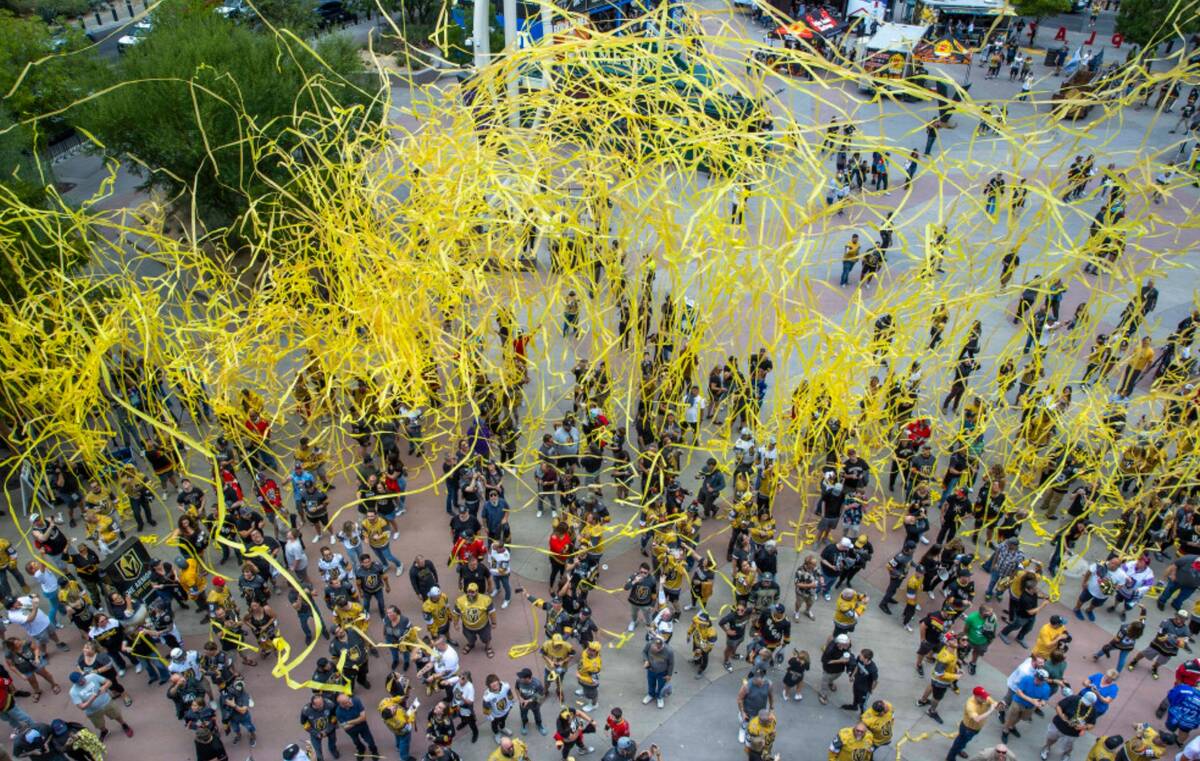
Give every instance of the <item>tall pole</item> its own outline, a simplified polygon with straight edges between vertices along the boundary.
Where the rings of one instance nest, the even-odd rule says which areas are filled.
[[[473,38],[475,67],[477,71],[481,71],[487,64],[490,57],[490,0],[474,0],[474,11]]]
[[[517,128],[520,124],[519,88],[517,67],[514,62],[516,58],[518,44],[517,33],[517,11],[516,0],[503,0],[504,31],[505,37],[505,51],[508,58],[507,83],[507,93],[509,104],[509,121],[510,127]]]

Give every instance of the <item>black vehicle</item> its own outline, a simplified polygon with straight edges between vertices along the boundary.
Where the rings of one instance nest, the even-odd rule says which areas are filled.
[[[315,11],[319,18],[318,27],[323,29],[342,24],[350,24],[357,23],[358,19],[357,14],[347,9],[341,0],[327,0],[316,5]]]

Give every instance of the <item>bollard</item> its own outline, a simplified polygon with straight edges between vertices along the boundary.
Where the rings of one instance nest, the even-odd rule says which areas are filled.
[[[109,8],[114,22],[118,22],[119,18],[117,10],[115,6],[110,5]]]
[[[94,11],[94,14],[97,26],[102,25],[103,22],[98,9]]]
[[[132,4],[130,0],[125,0],[125,4],[129,17],[133,19],[134,13]]]

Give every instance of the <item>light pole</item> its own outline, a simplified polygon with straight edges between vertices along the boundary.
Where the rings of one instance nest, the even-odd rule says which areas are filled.
[[[490,0],[474,0],[474,12],[473,37],[475,69],[480,72],[487,65],[490,54]]]

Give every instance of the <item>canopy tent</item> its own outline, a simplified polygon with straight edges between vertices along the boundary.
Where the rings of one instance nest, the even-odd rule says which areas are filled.
[[[940,39],[922,41],[913,48],[912,54],[918,60],[928,63],[970,65],[972,58],[971,51],[966,48],[957,40],[949,36]]]
[[[828,38],[844,30],[847,26],[845,22],[834,17],[824,8],[817,8],[805,14],[801,19],[789,24],[778,27],[771,35],[780,38],[791,36],[798,39],[811,40],[814,36]]]

